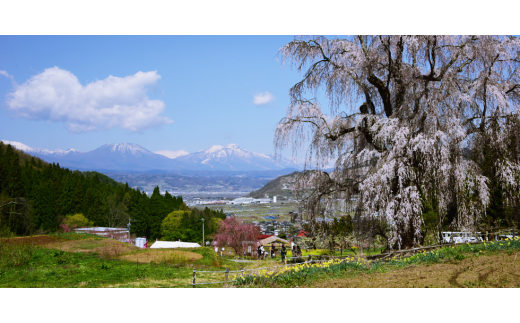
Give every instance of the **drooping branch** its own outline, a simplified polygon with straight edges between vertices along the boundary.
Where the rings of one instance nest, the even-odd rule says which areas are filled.
[[[510,188],[520,169],[518,158],[510,152],[508,138],[517,138],[513,130],[504,130],[519,117],[520,61],[518,57],[520,42],[516,38],[496,36],[359,36],[346,39],[328,40],[323,37],[314,37],[305,44],[294,44],[283,50],[284,57],[295,62],[299,69],[309,66],[301,83],[290,92],[292,105],[284,121],[277,128],[278,148],[281,143],[295,146],[310,138],[306,166],[320,168],[335,158],[334,173],[307,173],[299,181],[302,192],[302,207],[308,210],[312,216],[333,208],[338,199],[349,200],[352,196],[357,199],[357,214],[361,217],[379,215],[385,223],[390,246],[414,245],[421,241],[423,200],[428,199],[438,214],[438,229],[446,225],[445,219],[460,229],[471,230],[481,219],[489,202],[489,182],[471,156],[478,155],[482,138],[493,143],[508,198],[516,193]],[[295,104],[305,95],[304,88],[314,94],[318,89],[325,88],[325,94],[330,100],[331,109],[329,115],[314,106]],[[449,210],[454,216],[446,216]]]

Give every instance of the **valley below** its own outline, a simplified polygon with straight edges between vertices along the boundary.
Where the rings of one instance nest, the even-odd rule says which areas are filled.
[[[111,173],[107,172],[106,175],[115,180],[122,183],[126,183],[133,188],[137,188],[150,194],[157,185],[162,193],[166,191],[173,195],[187,197],[237,197],[246,195],[253,191],[260,189],[271,180],[277,177],[275,173],[267,172],[264,175],[263,172],[210,172],[183,172],[187,175],[181,175],[173,173],[144,174],[134,173]]]

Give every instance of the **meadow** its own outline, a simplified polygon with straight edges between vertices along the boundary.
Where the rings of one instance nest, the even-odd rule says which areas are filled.
[[[220,257],[210,248],[182,249],[169,250],[161,249],[141,249],[129,244],[86,234],[71,233],[0,239],[0,287],[191,287],[193,271],[220,271],[216,273],[197,273],[197,283],[223,281],[225,268],[233,271],[244,270],[244,273],[230,274],[230,287],[466,287],[520,287],[520,257],[520,238],[477,244],[462,244],[400,257],[396,256],[382,261],[368,261],[365,256],[350,252],[346,258],[327,260],[310,264],[294,264],[284,267],[279,257],[260,261],[236,262],[235,255]],[[313,259],[325,259],[330,252],[326,250],[312,250],[303,253],[313,255]],[[222,287],[222,284],[196,285],[200,288]]]
[[[291,202],[279,202],[275,204],[238,205],[207,205],[208,208],[216,210],[223,209],[224,213],[236,214],[241,220],[250,223],[254,221],[260,222],[261,221],[273,221],[270,219],[265,219],[266,216],[274,216],[278,222],[285,221],[290,221],[290,217],[289,212],[297,212],[297,205]],[[207,207],[204,205],[199,208]]]
[[[0,239],[0,287],[191,287],[190,278],[194,269],[201,270],[233,270],[241,268],[241,264],[219,257],[209,248],[166,250],[148,249],[144,250],[128,244],[113,240],[81,234],[52,235],[5,239]]]

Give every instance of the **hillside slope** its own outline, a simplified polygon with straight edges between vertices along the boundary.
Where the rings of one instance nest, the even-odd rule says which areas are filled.
[[[258,190],[250,193],[249,196],[255,198],[261,198],[267,195],[270,196],[280,195],[288,197],[293,197],[294,184],[295,184],[297,176],[301,173],[297,171],[287,175],[281,176],[267,183],[265,186]]]
[[[42,165],[44,165],[45,166],[49,164],[43,160],[39,157],[33,156],[23,151],[18,149],[13,146],[11,146],[13,150],[14,153],[17,154],[20,162],[20,165],[23,165],[26,161],[30,162],[33,157],[35,162],[36,162],[40,161]],[[1,141],[0,141],[0,146],[1,148],[4,153],[7,147],[9,145],[5,143]]]

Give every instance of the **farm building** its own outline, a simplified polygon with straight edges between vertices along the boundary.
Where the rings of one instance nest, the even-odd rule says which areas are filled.
[[[124,242],[130,242],[131,237],[128,229],[122,228],[99,227],[92,227],[90,228],[82,228],[74,229],[74,232],[79,233],[87,233],[113,239]]]
[[[290,241],[285,240],[273,235],[259,235],[256,237],[256,241],[242,241],[243,253],[244,255],[253,256],[257,257],[257,248],[259,245],[268,246],[275,243],[282,244],[291,245]]]
[[[99,227],[93,227],[89,228],[78,228],[73,230],[74,232],[79,233],[87,233],[96,235],[132,244],[134,244],[138,247],[142,248],[146,248],[147,244],[146,238],[136,238],[135,235],[130,235],[129,230],[124,228]]]
[[[297,237],[307,237],[309,236],[309,232],[307,232],[302,229],[302,230],[299,231],[297,235]]]
[[[264,246],[271,245],[269,244],[276,243],[280,243],[290,245],[290,242],[273,235],[272,235],[265,238],[258,240],[258,244],[259,243]]]

